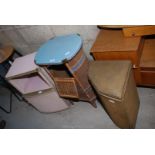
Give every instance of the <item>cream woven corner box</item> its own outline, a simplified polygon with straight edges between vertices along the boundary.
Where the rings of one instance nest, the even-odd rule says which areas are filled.
[[[132,66],[130,61],[95,61],[90,64],[89,73],[89,78],[101,101],[106,111],[112,120],[118,127],[123,128],[135,128],[137,116],[138,115],[139,103],[139,99],[132,71]]]

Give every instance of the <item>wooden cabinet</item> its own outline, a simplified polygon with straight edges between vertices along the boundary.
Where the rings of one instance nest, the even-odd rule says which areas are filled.
[[[155,37],[153,36],[149,37],[147,37],[145,38],[144,47],[142,53],[140,64],[141,72],[140,70],[141,74],[141,80],[143,85],[148,86],[155,86]]]
[[[99,33],[93,46],[91,49],[91,53],[93,56],[95,60],[131,60],[131,61],[133,64],[134,75],[137,84],[140,84],[141,80],[140,73],[139,65],[140,61],[140,58],[142,51],[144,41],[143,38],[139,37],[130,38],[126,38],[123,36],[123,32],[120,30],[109,30],[101,29]]]
[[[133,69],[135,80],[137,85],[151,86],[155,86],[155,37],[143,37],[139,36],[135,37],[125,37],[123,31],[119,29],[101,29],[91,49],[91,53],[93,56],[95,60],[129,60],[131,61],[133,65]]]
[[[110,60],[108,59],[114,60],[118,60],[116,59],[123,60],[130,60],[133,62],[133,66],[136,67],[139,65],[141,52],[142,52],[143,40],[141,37],[127,38],[126,39],[123,35],[123,32],[120,30],[101,30],[91,50],[91,52],[96,60]]]

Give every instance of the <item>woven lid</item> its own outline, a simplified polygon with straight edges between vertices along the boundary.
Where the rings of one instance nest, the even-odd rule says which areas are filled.
[[[69,60],[73,58],[77,53],[80,49],[82,45],[82,40],[80,36],[76,34],[72,34],[72,35],[59,36],[51,39],[41,46],[37,52],[35,59],[36,64],[41,65],[55,65],[62,64],[64,60]]]
[[[88,75],[91,82],[94,87],[100,94],[100,95],[104,95],[118,99],[122,99],[123,93],[124,95],[126,83],[128,79],[130,70],[131,70],[131,62],[129,61],[95,61],[90,63],[89,71]]]

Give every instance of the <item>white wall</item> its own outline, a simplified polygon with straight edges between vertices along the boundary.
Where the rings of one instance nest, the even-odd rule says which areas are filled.
[[[40,47],[42,43],[55,36],[61,35],[65,34],[78,33],[80,34],[83,40],[83,44],[84,50],[86,54],[89,58],[93,58],[89,55],[90,49],[93,43],[94,42],[99,30],[98,29],[96,25],[92,26],[88,25],[73,25],[75,26],[69,25],[63,25],[59,26],[53,25],[41,25],[37,26],[33,25],[19,25],[10,26],[12,25],[7,26],[3,25],[1,26],[0,27],[0,43],[3,44],[10,44],[12,45],[19,51],[24,55],[35,51]]]

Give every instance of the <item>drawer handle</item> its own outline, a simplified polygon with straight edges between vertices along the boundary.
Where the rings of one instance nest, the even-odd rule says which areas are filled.
[[[110,99],[111,100],[107,100],[111,103],[115,103],[115,101]]]
[[[133,67],[134,69],[138,68],[134,63]]]
[[[42,94],[43,92],[42,91],[38,91],[38,94]]]

